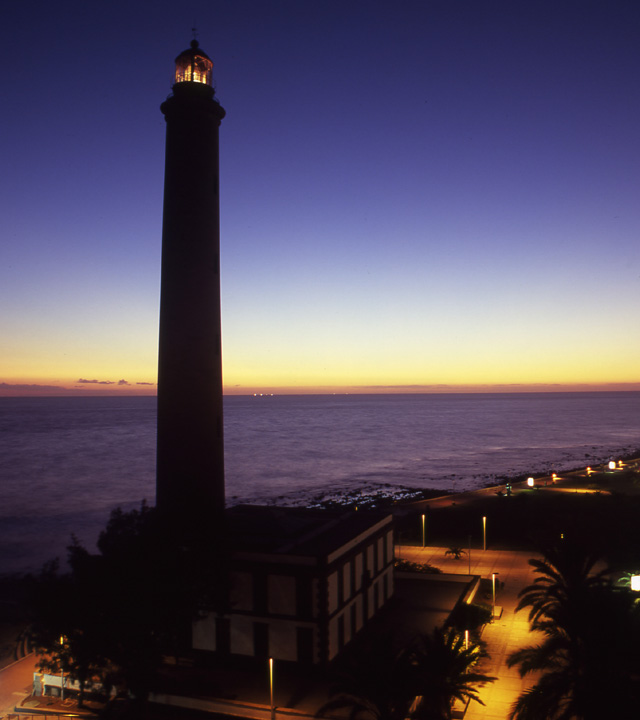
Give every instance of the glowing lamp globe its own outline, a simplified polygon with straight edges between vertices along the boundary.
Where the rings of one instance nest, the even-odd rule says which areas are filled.
[[[181,53],[175,60],[176,67],[175,74],[175,85],[186,82],[197,83],[212,86],[212,77],[213,63],[206,53],[199,49],[198,40],[191,40],[190,48]]]
[[[636,592],[640,591],[640,575],[632,575],[631,578],[631,590]]]
[[[615,470],[616,466],[616,465],[615,461],[610,461],[608,464],[609,471],[610,470]]]
[[[527,480],[527,485],[530,487],[534,487],[534,479],[533,477],[529,477]]]

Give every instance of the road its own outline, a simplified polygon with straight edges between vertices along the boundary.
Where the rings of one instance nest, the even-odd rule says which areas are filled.
[[[36,663],[36,659],[35,654],[31,653],[25,657],[0,670],[0,718],[6,716],[9,712],[13,712],[15,705],[19,703],[21,699],[30,694]]]

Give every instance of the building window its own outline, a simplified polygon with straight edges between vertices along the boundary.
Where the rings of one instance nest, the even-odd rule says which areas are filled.
[[[254,622],[253,625],[254,652],[254,656],[258,658],[267,659],[269,656],[269,626],[267,623],[259,622]]]
[[[267,612],[267,602],[268,598],[267,589],[267,579],[266,575],[262,575],[254,574],[253,591],[253,603],[254,613],[265,615]]]
[[[314,637],[312,628],[297,628],[296,636],[297,646],[297,659],[299,663],[308,664],[312,664],[314,660]]]
[[[230,620],[227,618],[216,618],[215,622],[216,634],[216,651],[223,654],[230,654]]]
[[[351,597],[352,591],[352,562],[347,562],[343,568],[343,602],[345,602]]]
[[[311,579],[307,577],[296,577],[296,613],[299,618],[308,619],[312,617],[312,588]]]

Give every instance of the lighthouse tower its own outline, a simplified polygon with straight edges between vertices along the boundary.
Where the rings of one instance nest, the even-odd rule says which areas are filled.
[[[170,97],[160,106],[166,120],[166,150],[163,219],[158,381],[157,452],[157,509],[177,521],[189,522],[197,515],[206,517],[212,528],[222,526],[224,515],[224,474],[219,239],[219,127],[225,112],[216,99],[212,81],[213,63],[193,39],[191,47],[176,58],[175,79]]]

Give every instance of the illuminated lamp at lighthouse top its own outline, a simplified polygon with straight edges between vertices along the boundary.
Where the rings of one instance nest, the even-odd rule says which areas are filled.
[[[212,77],[213,63],[206,53],[199,49],[199,42],[195,39],[190,42],[190,49],[183,51],[175,60],[176,67],[175,74],[175,85],[186,82],[202,84],[212,86]]]

